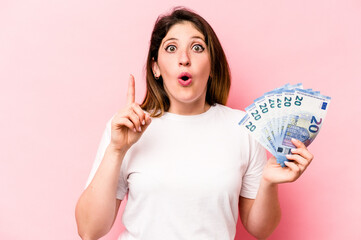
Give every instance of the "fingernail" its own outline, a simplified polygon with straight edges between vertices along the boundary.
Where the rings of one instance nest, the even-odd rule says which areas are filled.
[[[296,152],[296,149],[292,148],[291,151],[292,153]]]
[[[138,128],[139,132],[143,131],[142,130],[141,127]]]
[[[291,141],[296,142],[300,140],[294,139],[296,138],[291,138]]]
[[[136,130],[137,129],[133,128],[133,131],[136,132]]]
[[[142,123],[142,125],[145,125],[145,120],[143,120]]]
[[[286,157],[287,158],[291,157],[293,155],[287,154]]]

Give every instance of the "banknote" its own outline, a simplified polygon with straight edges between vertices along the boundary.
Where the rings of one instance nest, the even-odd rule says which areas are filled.
[[[254,100],[254,103],[249,106],[245,109],[247,113],[239,123],[240,127],[244,128],[250,134],[273,155],[277,158],[277,162],[283,167],[285,167],[284,161],[288,161],[286,155],[291,153],[291,149],[295,147],[290,140],[293,138],[300,140],[307,146],[315,139],[321,128],[325,118],[331,99],[330,97],[322,95],[319,91],[315,91],[311,89],[303,89],[303,84],[299,83],[294,85],[287,84],[266,93],[262,96]]]
[[[288,118],[285,126],[284,127],[284,131],[279,137],[277,144],[277,156],[278,162],[282,165],[284,165],[285,157],[286,154],[291,154],[291,148],[295,148],[291,142],[291,138],[295,138],[303,142],[307,147],[315,139],[321,128],[327,112],[330,101],[330,97],[325,96],[309,91],[305,91],[300,89],[295,91],[291,105],[288,110]]]

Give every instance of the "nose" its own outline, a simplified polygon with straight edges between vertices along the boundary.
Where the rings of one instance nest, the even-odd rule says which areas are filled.
[[[183,50],[185,51],[178,51],[180,52],[179,59],[179,65],[182,66],[190,66],[191,62],[190,61],[189,54],[187,50]]]

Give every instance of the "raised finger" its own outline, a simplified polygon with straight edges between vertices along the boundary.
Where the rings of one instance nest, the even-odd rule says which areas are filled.
[[[130,75],[129,80],[128,86],[127,99],[127,104],[130,105],[135,102],[135,83],[134,76],[132,75]]]
[[[144,112],[138,104],[133,103],[132,107],[135,113],[137,114],[140,121],[142,125],[145,125],[146,121],[145,120],[145,114]]]

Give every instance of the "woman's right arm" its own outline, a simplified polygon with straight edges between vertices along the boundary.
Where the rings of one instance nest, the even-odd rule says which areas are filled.
[[[151,121],[150,116],[143,111],[134,101],[135,90],[134,78],[132,75],[129,80],[128,95],[127,93],[128,102],[127,106],[116,114],[112,120],[111,125],[111,139],[110,143],[106,149],[104,156],[91,182],[81,195],[77,204],[75,213],[79,236],[84,240],[89,240],[98,239],[109,232],[116,218],[121,201],[116,198],[118,180],[121,166],[125,155],[128,150],[134,143],[138,141],[142,134],[149,125]]]

